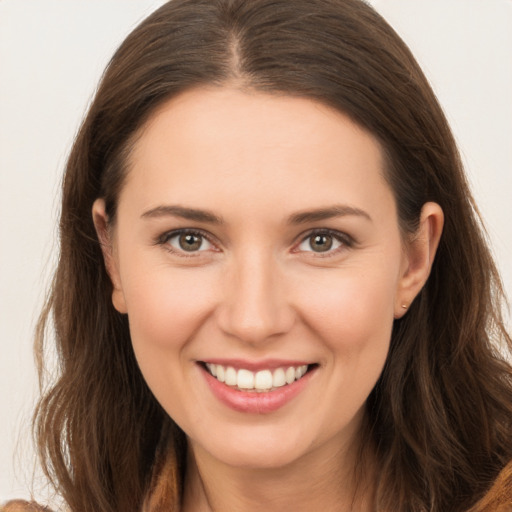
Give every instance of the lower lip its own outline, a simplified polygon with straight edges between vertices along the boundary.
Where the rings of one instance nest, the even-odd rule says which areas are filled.
[[[257,414],[267,414],[276,411],[288,403],[300,393],[308,383],[316,368],[309,371],[300,379],[272,391],[264,392],[250,392],[240,391],[237,389],[220,382],[201,366],[201,370],[213,394],[223,403],[232,409],[239,412]]]

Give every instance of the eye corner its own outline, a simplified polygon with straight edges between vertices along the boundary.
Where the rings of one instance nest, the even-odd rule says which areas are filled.
[[[154,241],[154,245],[162,246],[168,252],[179,257],[187,258],[203,256],[209,252],[222,252],[211,235],[201,230],[192,228],[178,228],[180,229],[169,230],[157,236]],[[193,242],[186,249],[182,244],[185,240],[180,240],[181,237],[194,237],[199,240],[199,245],[194,246]],[[173,239],[177,242],[172,243]]]
[[[356,244],[355,240],[349,235],[343,232],[327,228],[315,228],[300,235],[298,241],[291,250],[292,253],[297,253],[307,255],[313,255],[316,257],[329,257],[337,255],[345,250],[350,249]],[[324,241],[326,249],[315,251],[311,244],[311,240],[315,237],[321,237],[329,239]],[[309,248],[302,247],[305,244],[309,244]],[[320,245],[318,248],[322,248]]]

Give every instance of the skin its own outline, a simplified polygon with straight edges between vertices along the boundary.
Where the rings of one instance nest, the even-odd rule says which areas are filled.
[[[350,510],[355,496],[356,510],[370,510],[372,479],[369,472],[356,493],[353,476],[365,401],[380,375],[387,356],[393,320],[402,316],[428,277],[442,229],[443,215],[439,206],[429,202],[423,208],[419,231],[410,241],[402,239],[392,192],[383,175],[383,159],[378,141],[345,116],[312,100],[245,92],[229,87],[191,89],[162,106],[144,127],[130,157],[127,178],[120,195],[115,226],[109,226],[101,198],[94,203],[93,216],[113,284],[113,304],[119,312],[128,314],[134,350],[142,373],[159,402],[187,434],[190,447],[183,511],[241,510],[313,510]],[[235,358],[253,362],[269,359],[299,360],[318,365],[300,393],[278,410],[265,414],[242,413],[227,407],[211,393],[198,362],[216,358]],[[161,208],[170,205],[205,210],[222,219],[222,224],[183,218]],[[186,227],[206,234],[198,250],[185,252],[172,232]],[[342,207],[340,215],[291,223],[290,219],[300,213],[334,207]],[[332,248],[322,253],[312,242],[311,230],[333,230]]]

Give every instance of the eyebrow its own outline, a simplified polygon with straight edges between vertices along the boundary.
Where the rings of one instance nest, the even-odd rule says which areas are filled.
[[[288,220],[288,224],[292,224],[294,225],[301,224],[329,219],[337,217],[348,216],[357,216],[362,217],[372,222],[370,215],[365,211],[355,207],[344,205],[334,205],[329,207],[311,210],[297,213],[290,216]]]
[[[291,215],[288,219],[287,224],[295,225],[325,220],[337,217],[346,216],[357,216],[362,217],[370,221],[373,221],[368,213],[358,208],[344,205],[336,205],[328,207],[300,212]],[[140,216],[143,218],[158,218],[168,216],[172,216],[194,221],[220,225],[225,224],[224,220],[210,211],[173,205],[160,205],[145,212]]]
[[[168,216],[180,217],[184,219],[200,222],[215,224],[219,225],[224,224],[224,220],[220,217],[209,211],[205,210],[190,208],[174,205],[163,205],[151,209],[145,212],[140,216],[143,218],[156,218]]]

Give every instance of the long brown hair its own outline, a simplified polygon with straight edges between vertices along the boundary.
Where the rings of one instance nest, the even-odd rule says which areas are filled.
[[[112,58],[70,153],[65,175],[60,226],[60,259],[48,301],[39,324],[36,349],[42,355],[48,323],[53,320],[60,365],[58,380],[45,391],[36,413],[35,426],[43,467],[72,511],[138,511],[149,487],[149,477],[162,439],[170,436],[174,447],[175,475],[170,491],[178,504],[185,449],[184,435],[163,411],[147,387],[134,359],[126,316],[118,314],[111,304],[111,287],[90,213],[94,199],[104,197],[110,222],[115,222],[117,198],[125,176],[125,163],[139,131],[158,106],[179,93],[194,86],[231,84],[245,90],[313,98],[346,114],[380,140],[386,157],[385,175],[395,195],[404,238],[415,232],[423,203],[434,200],[445,213],[445,228],[430,278],[403,318],[394,322],[390,351],[383,373],[367,402],[367,435],[375,446],[380,477],[376,496],[378,510],[458,512],[468,509],[483,495],[512,456],[512,369],[505,359],[512,346],[501,316],[503,293],[447,121],[431,89],[411,53],[390,26],[370,6],[359,0],[172,0],[155,12],[131,33]]]

